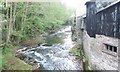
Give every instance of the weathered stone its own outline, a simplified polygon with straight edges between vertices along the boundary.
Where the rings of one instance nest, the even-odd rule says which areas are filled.
[[[113,38],[104,36],[105,35],[96,35],[96,38],[94,38],[88,37],[90,36],[86,33],[88,32],[84,32],[84,46],[85,52],[89,60],[89,62],[90,66],[94,69],[101,70],[118,70],[118,59],[117,55],[115,56],[114,56],[110,54],[109,55],[109,50],[108,53],[102,52],[105,50],[105,46],[104,43],[110,44],[111,45],[119,47],[118,46],[118,39]],[[112,53],[114,53],[113,51]]]

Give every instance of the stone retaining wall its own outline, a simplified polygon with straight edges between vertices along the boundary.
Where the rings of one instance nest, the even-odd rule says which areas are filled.
[[[105,35],[96,35],[96,38],[92,38],[88,35],[86,31],[84,31],[83,36],[84,50],[88,59],[90,65],[92,69],[99,70],[118,70],[118,39],[104,36]],[[111,52],[113,51],[106,50],[106,48],[105,44],[108,44],[112,46],[116,46],[117,48],[117,53],[115,52]]]

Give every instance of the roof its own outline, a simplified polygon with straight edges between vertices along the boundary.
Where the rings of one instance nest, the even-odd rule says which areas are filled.
[[[118,0],[105,7],[98,10],[97,13],[102,11],[118,3],[120,3],[120,0]]]
[[[97,13],[102,11],[116,4],[120,2],[120,0],[118,0],[114,2],[109,5],[108,5],[105,7],[101,8],[97,10]],[[96,3],[93,1],[89,1],[84,4],[86,5]]]
[[[84,4],[87,5],[89,4],[96,3],[92,1],[88,1]]]

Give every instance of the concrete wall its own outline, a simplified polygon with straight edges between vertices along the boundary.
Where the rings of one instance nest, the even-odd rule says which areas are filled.
[[[86,31],[84,31],[84,37],[83,35],[84,39],[83,37],[84,46],[84,50],[88,59],[90,65],[92,69],[99,70],[118,70],[118,53],[113,52],[109,51],[108,52],[105,48],[104,42],[105,43],[119,47],[118,46],[118,39],[113,38],[102,35],[96,35],[96,38],[92,38],[88,35]]]

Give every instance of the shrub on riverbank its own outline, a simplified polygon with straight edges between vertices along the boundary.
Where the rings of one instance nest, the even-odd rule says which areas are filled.
[[[68,52],[71,54],[77,56],[81,56],[80,50],[80,46],[76,45]]]
[[[23,61],[15,57],[13,53],[12,54],[13,50],[12,52],[13,49],[11,47],[9,48],[5,48],[0,50],[0,70],[32,70],[32,66],[31,66],[27,64]]]

